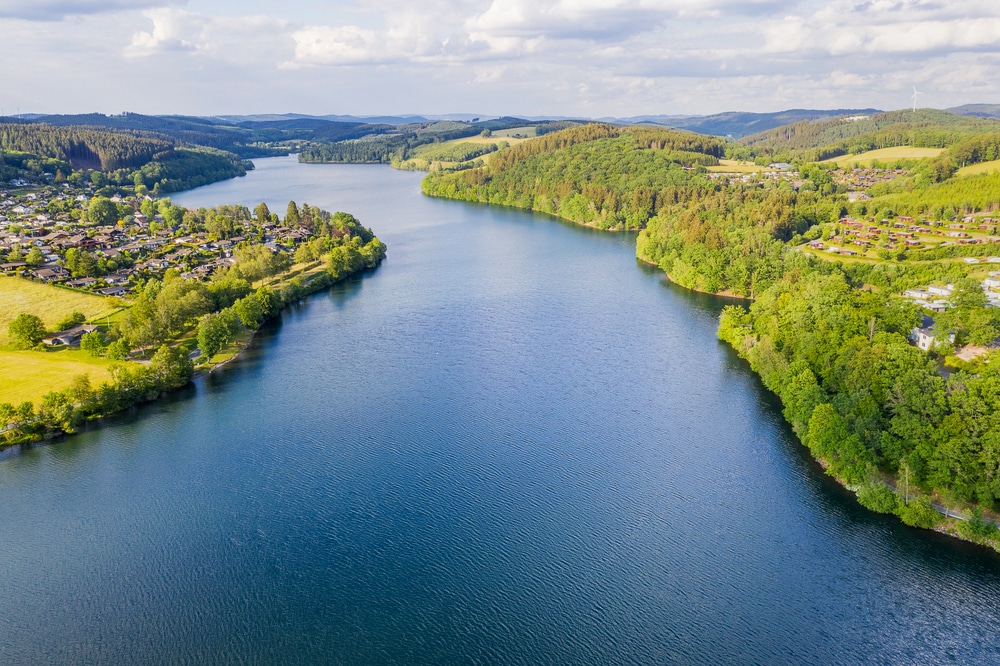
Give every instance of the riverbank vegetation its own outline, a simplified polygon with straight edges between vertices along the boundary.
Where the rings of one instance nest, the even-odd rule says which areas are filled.
[[[353,216],[290,202],[283,220],[260,204],[253,213],[243,206],[227,206],[185,212],[184,223],[195,234],[214,224],[241,238],[230,259],[204,279],[185,279],[176,268],[167,270],[163,277],[146,279],[114,321],[101,316],[120,301],[79,294],[14,278],[3,278],[5,300],[26,308],[7,322],[7,349],[0,352],[2,376],[14,378],[5,387],[0,406],[0,447],[75,431],[82,423],[114,413],[189,382],[197,371],[207,371],[232,357],[239,343],[246,344],[254,331],[284,308],[309,294],[377,266],[385,256],[386,246]],[[64,317],[53,328],[93,321],[79,340],[79,350],[70,350],[54,341],[50,347],[30,332],[37,328],[44,335],[55,317]],[[288,247],[265,245],[264,225],[271,227],[277,223],[297,229],[301,243]],[[17,294],[26,290],[42,293],[39,303],[49,303],[43,321]],[[44,388],[46,393],[34,401],[27,396]],[[65,311],[78,306],[87,309],[87,314]],[[81,374],[67,374],[85,367]]]
[[[740,354],[782,400],[785,417],[808,450],[869,509],[897,515],[909,525],[944,530],[981,543],[1000,546],[994,522],[1000,502],[1000,355],[988,344],[968,359],[958,360],[952,353],[967,342],[991,343],[1000,336],[1000,311],[983,290],[991,269],[986,256],[1000,255],[1000,239],[989,236],[1000,199],[996,173],[962,177],[954,175],[961,164],[996,159],[997,121],[899,112],[869,119],[827,121],[776,130],[739,144],[668,130],[597,125],[575,128],[496,152],[488,165],[455,173],[430,173],[422,187],[428,195],[529,208],[602,229],[638,229],[637,256],[660,267],[674,282],[693,289],[748,297],[753,305],[724,308],[718,334]],[[902,145],[934,151],[907,151],[909,161],[893,168],[851,173],[808,161]],[[763,161],[789,154],[796,164],[777,164],[770,173],[706,173],[722,157]],[[848,235],[849,228],[877,236],[848,254],[867,256],[864,261],[805,248]],[[911,252],[903,242],[921,224],[972,228]],[[933,313],[902,291],[929,285],[948,285],[949,301]],[[917,348],[911,340],[930,314],[937,318],[929,352]],[[889,238],[890,231],[902,234],[897,242]],[[942,512],[968,520],[944,519]]]

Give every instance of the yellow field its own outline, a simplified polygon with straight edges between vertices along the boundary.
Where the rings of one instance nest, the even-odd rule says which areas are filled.
[[[975,164],[960,168],[956,173],[957,176],[969,176],[993,172],[1000,170],[1000,160],[995,160],[997,161],[986,162]]]
[[[835,163],[840,167],[848,168],[855,164],[870,166],[873,161],[885,162],[900,159],[924,159],[936,157],[946,150],[942,148],[923,148],[903,146],[870,151],[863,153],[832,158],[822,161],[826,163]]]
[[[726,173],[756,173],[767,169],[752,162],[743,162],[732,160],[721,159],[719,165],[707,167],[708,171]]]
[[[63,349],[59,351],[14,351],[0,350],[0,403],[6,402],[16,404],[25,401],[32,401],[37,405],[46,393],[68,387],[77,375],[89,374],[92,386],[97,386],[110,379],[109,367],[113,362],[106,359],[90,357],[88,353],[78,350]]]
[[[25,312],[38,315],[49,329],[53,328],[58,322],[74,312],[81,312],[90,320],[104,317],[116,311],[120,306],[117,300],[100,296],[80,293],[48,285],[36,283],[10,276],[0,276],[0,345],[9,341],[7,330],[9,323],[20,314]]]

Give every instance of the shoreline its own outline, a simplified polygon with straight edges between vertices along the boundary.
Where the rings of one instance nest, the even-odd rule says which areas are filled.
[[[148,393],[114,411],[91,416],[85,416],[75,425],[68,422],[65,429],[49,427],[40,432],[24,435],[24,439],[0,443],[0,460],[12,457],[33,447],[48,444],[76,434],[91,427],[101,427],[104,420],[116,417],[144,403],[154,402],[171,393],[188,387],[197,379],[207,376],[241,357],[249,347],[259,330],[269,320],[265,320],[256,328],[247,330],[246,339],[234,343],[234,349],[230,356],[216,363],[208,363],[196,368],[193,359],[188,358],[192,366],[192,373],[189,379],[182,384],[167,387],[153,394]],[[285,309],[337,284],[375,272],[382,261],[372,268],[362,268],[337,280],[323,279],[329,274],[321,261],[317,261],[310,267],[294,272],[289,280],[307,277],[308,281],[301,283],[299,297],[282,304],[272,318],[278,317]],[[280,277],[265,286],[280,288],[285,282]],[[73,403],[73,409],[79,408],[82,403]],[[14,429],[9,427],[4,432]]]

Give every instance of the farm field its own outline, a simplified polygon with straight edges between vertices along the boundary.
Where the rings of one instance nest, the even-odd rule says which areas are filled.
[[[82,374],[89,375],[92,386],[97,386],[111,378],[109,367],[115,362],[107,359],[91,357],[87,352],[73,349],[63,349],[58,351],[18,351],[0,350],[0,403],[18,404],[25,401],[31,401],[38,405],[45,393],[61,390],[69,386],[75,377]]]
[[[707,167],[708,171],[724,173],[755,173],[768,170],[766,168],[751,162],[743,162],[735,160],[719,159],[719,166],[713,166]]]
[[[117,300],[95,295],[76,292],[48,285],[36,283],[11,276],[1,276],[0,281],[0,345],[9,342],[7,331],[8,325],[20,314],[25,312],[37,315],[42,319],[47,328],[51,329],[61,320],[74,312],[81,312],[90,320],[107,316],[121,308]]]
[[[876,161],[884,162],[899,159],[926,159],[935,157],[944,152],[945,148],[924,148],[904,146],[880,149],[852,155],[848,155],[824,160],[823,163],[835,163],[842,168],[848,168],[855,164],[869,166]]]
[[[1000,171],[1000,160],[994,160],[996,161],[984,162],[974,164],[960,168],[956,173],[956,176],[970,176]]]

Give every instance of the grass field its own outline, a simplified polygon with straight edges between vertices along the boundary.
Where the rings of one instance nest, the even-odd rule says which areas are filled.
[[[518,139],[533,138],[537,136],[537,127],[533,126],[528,126],[526,127],[521,127],[492,131],[492,138]]]
[[[956,173],[957,176],[969,176],[1000,171],[1000,160],[995,160],[997,161],[986,162],[975,164],[960,168]]]
[[[841,167],[848,168],[856,164],[869,167],[874,161],[886,162],[898,159],[924,159],[936,157],[946,150],[942,148],[924,148],[901,146],[870,151],[863,153],[832,158],[824,161],[824,163],[835,163]]]
[[[451,148],[460,144],[498,144],[505,141],[508,145],[516,145],[533,138],[534,134],[527,136],[523,134],[521,138],[508,137],[502,133],[532,130],[536,128],[516,128],[512,130],[502,130],[495,132],[489,137],[478,136],[468,137],[422,146],[415,149],[411,158],[402,163],[401,168],[413,170],[428,170],[435,166],[447,168],[455,166],[459,162],[442,159],[441,155],[447,154]],[[473,158],[488,163],[496,151]]]
[[[90,357],[88,353],[78,350],[63,349],[59,351],[16,351],[0,350],[0,403],[7,402],[15,405],[25,401],[32,401],[37,405],[46,393],[68,387],[76,376],[88,373],[93,386],[97,386],[110,378],[109,366],[113,363],[107,359]]]
[[[81,312],[90,320],[107,316],[120,309],[119,301],[100,296],[76,292],[49,285],[36,283],[10,276],[0,276],[0,344],[9,342],[7,331],[9,323],[20,314],[25,312],[37,315],[42,319],[47,328],[51,329],[61,320],[74,312]]]
[[[752,162],[744,162],[733,160],[720,159],[720,165],[707,167],[708,171],[726,173],[756,173],[767,169]]]

